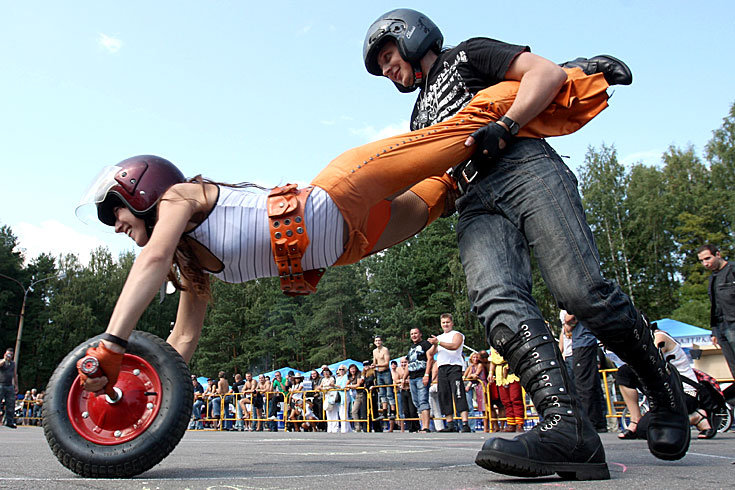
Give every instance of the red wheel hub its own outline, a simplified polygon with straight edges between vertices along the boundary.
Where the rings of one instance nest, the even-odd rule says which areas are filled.
[[[72,426],[82,437],[91,442],[102,445],[116,445],[132,440],[142,434],[152,423],[159,411],[162,397],[162,386],[158,374],[150,364],[140,357],[125,353],[115,389],[122,391],[122,398],[112,404],[106,395],[98,396],[82,389],[78,375],[69,392],[67,403],[67,410]]]

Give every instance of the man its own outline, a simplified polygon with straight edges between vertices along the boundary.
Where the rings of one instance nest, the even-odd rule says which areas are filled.
[[[430,432],[430,417],[429,388],[431,381],[431,373],[433,361],[433,356],[426,356],[433,346],[427,341],[422,339],[422,331],[418,328],[412,328],[410,331],[410,338],[413,343],[410,348],[406,357],[408,364],[408,375],[410,386],[411,397],[417,411],[418,411],[421,424],[420,432],[426,433]]]
[[[3,357],[0,361],[0,399],[4,400],[5,426],[13,429],[17,428],[15,421],[15,401],[18,390],[18,385],[17,374],[15,369],[14,354],[14,349],[9,347],[6,350]]]
[[[376,378],[375,383],[379,388],[379,397],[381,405],[380,414],[376,419],[379,420],[390,417],[391,421],[395,419],[395,399],[393,387],[393,381],[390,366],[390,354],[388,348],[384,346],[382,338],[379,335],[374,338],[375,349],[373,351],[373,366],[376,371]]]
[[[194,391],[194,401],[192,409],[192,420],[189,425],[189,430],[203,430],[203,425],[201,411],[204,405],[203,397],[204,389],[202,385],[198,381],[196,375],[191,375],[191,379]]]
[[[245,431],[252,431],[253,427],[253,401],[255,394],[257,383],[252,377],[252,372],[245,372],[245,382],[242,386],[241,390],[242,396],[239,403],[243,416],[244,427]]]
[[[569,384],[559,351],[532,295],[531,250],[559,306],[570,311],[638,374],[653,405],[649,449],[657,457],[670,460],[682,458],[689,446],[690,434],[684,399],[675,370],[670,369],[657,349],[646,321],[619,287],[602,277],[594,239],[586,220],[574,176],[550,146],[542,139],[515,137],[521,128],[541,113],[558,94],[568,74],[555,63],[530,53],[530,48],[484,38],[471,39],[442,52],[443,37],[437,26],[422,13],[402,8],[383,15],[368,29],[363,52],[366,69],[373,75],[388,77],[403,92],[420,89],[410,125],[415,130],[444,121],[460,111],[478,91],[506,80],[520,81],[516,97],[504,110],[504,116],[474,132],[464,143],[476,149],[473,159],[452,169],[462,195],[456,202],[459,218],[457,228],[460,255],[466,274],[471,307],[485,327],[487,339],[509,363],[511,370],[519,374],[523,385],[543,419],[543,424],[510,440],[498,438],[487,440],[475,461],[490,471],[529,477],[558,473],[582,479],[608,479],[609,475],[601,440],[588,420],[580,415],[575,399],[569,395]],[[632,82],[628,67],[611,57],[603,56],[564,64],[582,69],[586,74],[601,72],[608,84]]]
[[[232,396],[227,396],[230,392],[229,384],[224,371],[219,371],[218,376],[217,388],[216,392],[219,398],[215,399],[213,407],[214,409],[213,414],[215,417],[219,417],[221,412],[221,417],[224,422],[222,429],[227,431],[231,430],[232,426],[231,416],[229,412],[229,405],[232,400]],[[221,407],[222,412],[219,411]],[[214,415],[215,412],[218,415]]]
[[[565,311],[564,324],[565,328],[570,328],[572,333],[573,368],[574,386],[581,410],[588,418],[598,432],[607,432],[607,425],[603,413],[601,380],[598,368],[598,341],[592,332],[579,322],[576,317]]]
[[[399,365],[397,369],[398,379],[396,384],[398,388],[398,407],[400,416],[402,420],[401,425],[401,432],[404,432],[407,427],[410,433],[419,431],[419,423],[416,419],[418,418],[418,413],[414,402],[411,395],[410,384],[408,360],[406,357],[401,357]]]
[[[234,399],[234,403],[236,410],[236,414],[235,416],[236,420],[235,424],[234,429],[240,431],[244,431],[243,413],[240,401],[241,401],[241,397],[242,389],[245,383],[245,381],[241,374],[237,373],[234,377],[234,382],[231,388],[232,392],[235,394]]]
[[[709,281],[708,291],[711,303],[710,325],[712,332],[711,340],[714,345],[720,347],[732,374],[735,378],[735,269],[722,257],[718,248],[711,244],[707,244],[700,247],[697,251],[698,258],[704,267],[712,272]]]
[[[440,316],[440,322],[443,333],[438,336],[432,336],[427,340],[432,345],[432,349],[428,352],[428,356],[433,357],[436,352],[436,362],[438,366],[438,392],[441,411],[448,424],[439,432],[455,432],[460,429],[455,426],[454,419],[455,409],[460,414],[462,422],[461,432],[471,432],[468,421],[469,409],[462,379],[464,368],[463,350],[464,344],[464,334],[454,330],[453,318],[451,314],[445,313]]]
[[[277,431],[277,414],[280,407],[280,403],[285,400],[285,395],[288,391],[287,384],[286,386],[287,381],[283,379],[280,371],[276,371],[274,374],[274,379],[272,383],[272,390],[274,394],[269,401],[268,417],[269,421],[269,431]]]

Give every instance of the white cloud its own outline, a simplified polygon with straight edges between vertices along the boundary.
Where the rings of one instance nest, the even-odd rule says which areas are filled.
[[[113,54],[117,53],[121,48],[123,44],[122,40],[109,36],[103,33],[99,33],[98,40],[98,45],[110,53]]]
[[[13,233],[18,237],[18,246],[22,249],[27,262],[31,261],[43,253],[47,253],[56,258],[60,255],[71,253],[76,254],[82,264],[87,264],[92,251],[99,246],[107,246],[115,257],[120,251],[133,248],[133,245],[112,234],[104,234],[100,237],[90,234],[81,233],[73,228],[54,220],[48,220],[37,225],[22,222],[12,226]]]
[[[386,138],[409,131],[409,123],[406,119],[396,124],[393,124],[377,129],[372,126],[368,126],[357,129],[351,129],[351,132],[356,135],[363,137],[368,142],[370,142]]]
[[[661,158],[664,152],[663,150],[659,149],[650,150],[633,153],[620,158],[620,162],[626,167],[630,167],[638,163],[642,163],[646,165],[657,165],[661,163]]]

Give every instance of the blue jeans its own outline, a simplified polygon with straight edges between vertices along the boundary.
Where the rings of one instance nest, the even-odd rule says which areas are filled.
[[[192,413],[193,419],[189,425],[189,429],[195,429],[195,428],[199,430],[203,429],[203,423],[201,420],[201,411],[204,405],[203,399],[198,399],[193,402]]]
[[[457,208],[460,214],[457,228],[460,255],[467,279],[468,291],[473,310],[485,327],[489,341],[491,329],[503,324],[516,333],[524,321],[543,318],[532,296],[531,249],[538,263],[543,277],[559,306],[575,314],[602,342],[625,337],[635,323],[637,313],[631,302],[618,286],[602,277],[599,266],[599,255],[590,229],[586,222],[576,178],[556,153],[544,140],[519,138],[496,161],[488,164],[489,169],[472,183],[467,193],[457,200]]]
[[[429,386],[424,386],[422,377],[409,379],[412,399],[415,406],[419,413],[425,410],[430,410],[429,397]]]
[[[395,394],[392,386],[379,388],[379,399],[381,403],[387,402],[391,407],[395,407]],[[382,372],[376,370],[376,385],[392,385],[393,381],[390,369]]]

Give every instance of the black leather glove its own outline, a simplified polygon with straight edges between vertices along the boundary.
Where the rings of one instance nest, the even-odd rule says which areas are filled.
[[[475,152],[474,157],[478,159],[484,159],[491,160],[497,157],[501,151],[499,146],[502,139],[508,145],[512,137],[509,131],[504,127],[496,122],[492,122],[471,134],[477,146]]]

